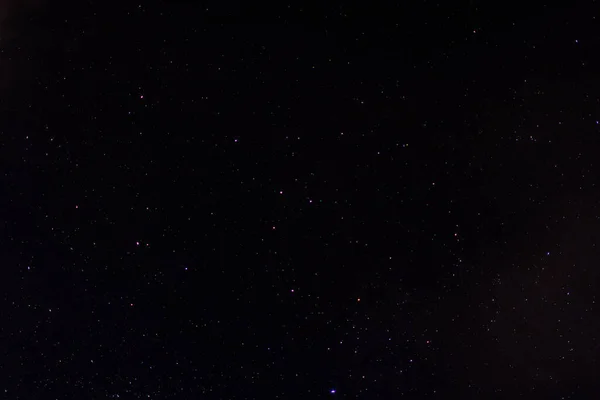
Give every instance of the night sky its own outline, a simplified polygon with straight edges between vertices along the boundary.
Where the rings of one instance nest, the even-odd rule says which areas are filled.
[[[600,7],[577,1],[567,7],[470,1],[351,5],[346,2],[262,5],[235,3],[10,1],[0,3],[0,391],[5,399],[209,399],[230,400],[311,399],[597,399],[600,388],[600,245]]]

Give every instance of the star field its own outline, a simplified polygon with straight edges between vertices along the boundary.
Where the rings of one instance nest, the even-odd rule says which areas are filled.
[[[557,8],[547,5],[493,6],[479,1],[357,7],[339,3],[314,6],[285,3],[259,11],[237,3],[152,2],[110,5],[87,1],[74,4],[12,1],[0,5],[0,317],[0,390],[7,399],[470,399],[593,399],[599,391],[600,309],[597,304],[600,218],[600,107],[598,10],[592,2]]]

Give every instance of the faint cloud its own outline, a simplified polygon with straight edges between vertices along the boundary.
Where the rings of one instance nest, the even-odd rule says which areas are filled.
[[[7,40],[13,37],[21,31],[26,26],[27,17],[33,12],[37,11],[45,4],[46,0],[0,0],[0,40],[2,44]]]

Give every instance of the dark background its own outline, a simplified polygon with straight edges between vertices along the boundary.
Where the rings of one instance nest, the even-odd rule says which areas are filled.
[[[0,348],[0,388],[6,399],[241,399],[382,398],[432,399],[597,398],[599,337],[598,278],[600,114],[600,33],[594,3],[570,3],[568,7],[471,1],[448,4],[353,5],[336,1],[319,6],[284,3],[273,6],[167,2],[111,4],[90,2],[4,2],[0,8]]]

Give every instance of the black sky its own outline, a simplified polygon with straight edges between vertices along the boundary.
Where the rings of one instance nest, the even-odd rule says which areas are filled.
[[[272,8],[229,3],[154,2],[145,4],[31,2],[0,3],[0,239],[1,261],[0,388],[9,399],[151,398],[156,399],[239,399],[382,398],[433,399],[596,398],[600,341],[596,296],[598,281],[600,102],[598,11],[591,2],[562,7],[468,2],[356,6],[340,3],[315,6],[282,3]]]

